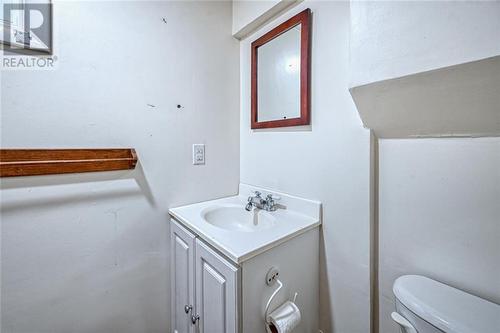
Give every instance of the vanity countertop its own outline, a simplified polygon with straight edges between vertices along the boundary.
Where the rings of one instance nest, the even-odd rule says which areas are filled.
[[[239,264],[257,255],[321,224],[321,202],[309,200],[274,191],[256,187],[245,184],[240,184],[239,195],[173,208],[169,210],[171,216],[233,261]],[[270,193],[281,198],[278,202],[280,207],[276,211],[270,212],[255,209],[250,212],[245,211],[248,197],[252,195],[255,190],[261,192],[263,197]],[[228,229],[226,226],[226,222],[230,223]],[[242,219],[243,223],[237,221]]]

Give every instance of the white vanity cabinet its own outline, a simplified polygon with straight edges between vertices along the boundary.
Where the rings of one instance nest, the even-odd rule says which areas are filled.
[[[172,220],[171,227],[171,290],[172,304],[171,311],[172,315],[171,322],[173,333],[239,333],[239,323],[238,316],[239,306],[238,302],[239,282],[239,268],[226,260],[188,230]]]
[[[276,295],[269,304],[268,315],[287,301],[293,300],[300,311],[300,319],[293,333],[317,333],[319,328],[319,252],[321,216],[321,203],[277,192],[270,192],[250,185],[240,184],[238,195],[169,209],[171,220],[171,333],[266,333],[266,306],[272,294]],[[280,209],[248,209],[248,196],[256,195],[256,191],[263,193],[262,198],[272,197],[280,203]],[[279,292],[275,292],[282,283]]]
[[[284,283],[283,288],[277,295],[271,309],[292,298],[295,292],[298,292],[297,304],[301,311],[302,319],[300,324],[293,333],[318,333],[318,304],[319,292],[318,288],[319,272],[319,229],[315,227],[257,255],[237,264],[215,250],[200,236],[195,234],[172,218],[171,223],[171,294],[172,299],[171,314],[172,333],[266,333],[264,322],[265,304],[277,286],[268,286],[265,281],[267,273],[272,266],[279,269],[280,280]]]

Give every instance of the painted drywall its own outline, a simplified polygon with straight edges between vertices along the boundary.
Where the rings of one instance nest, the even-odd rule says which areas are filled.
[[[289,7],[302,0],[231,0],[233,4],[233,12],[232,31],[235,38],[241,39],[256,31],[260,26],[264,24],[275,16],[284,11]]]
[[[238,43],[231,35],[231,2],[56,2],[54,12],[56,71],[5,71],[1,73],[1,147],[135,147],[141,162],[136,171],[36,177],[2,180],[1,201],[1,279],[1,331],[14,333],[35,332],[65,333],[69,332],[169,332],[169,247],[167,211],[169,207],[237,193],[239,176]],[[192,143],[206,143],[206,166],[192,166]]]
[[[400,331],[389,317],[394,308],[394,299],[391,285],[398,276],[406,274],[421,274],[500,304],[500,265],[500,220],[500,138],[485,138],[467,139],[452,139],[380,140],[379,159],[379,230],[380,332],[395,333]]]
[[[370,235],[369,196],[370,134],[362,125],[348,91],[349,81],[348,69],[349,59],[349,2],[339,2],[305,1],[240,42],[241,111],[240,122],[240,176],[242,182],[270,188],[308,198],[319,200],[323,203],[323,221],[320,265],[321,269],[320,294],[320,326],[325,333],[365,333],[370,331],[370,256],[369,239]],[[306,8],[312,8],[312,21],[311,126],[254,131],[250,130],[250,44],[254,40],[277,25]]]
[[[500,100],[500,44],[497,39],[500,28],[500,2],[468,1],[351,1],[350,75],[352,96],[365,126],[373,130],[379,138],[433,137],[450,136],[500,136],[500,111],[498,107]]]
[[[232,26],[232,30],[233,34],[236,33],[264,13],[281,1],[279,0],[275,0],[271,1],[233,1],[233,5],[232,12],[233,10]]]
[[[498,43],[498,31],[500,31],[500,2],[493,1],[351,1],[351,62],[350,85],[356,86],[421,72],[500,55],[500,43]]]

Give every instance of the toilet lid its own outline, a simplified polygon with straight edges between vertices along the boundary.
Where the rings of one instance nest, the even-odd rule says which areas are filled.
[[[449,286],[425,277],[416,275],[407,275],[398,278],[395,282],[393,287],[393,291],[398,300],[410,310],[421,318],[443,331],[447,333],[489,333],[500,332],[500,305],[485,300]]]

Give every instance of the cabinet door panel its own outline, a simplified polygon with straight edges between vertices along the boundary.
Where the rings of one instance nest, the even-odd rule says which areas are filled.
[[[199,329],[199,333],[239,333],[238,314],[239,306],[238,302],[239,274],[238,268],[223,258],[202,242],[198,240],[196,242],[196,309],[197,313],[200,317],[198,323]]]
[[[190,319],[191,313],[186,314],[184,307],[188,305],[194,306],[194,262],[195,236],[177,223],[172,220],[171,227],[171,297],[172,301],[171,310],[171,333],[194,333],[194,327],[191,323]]]

